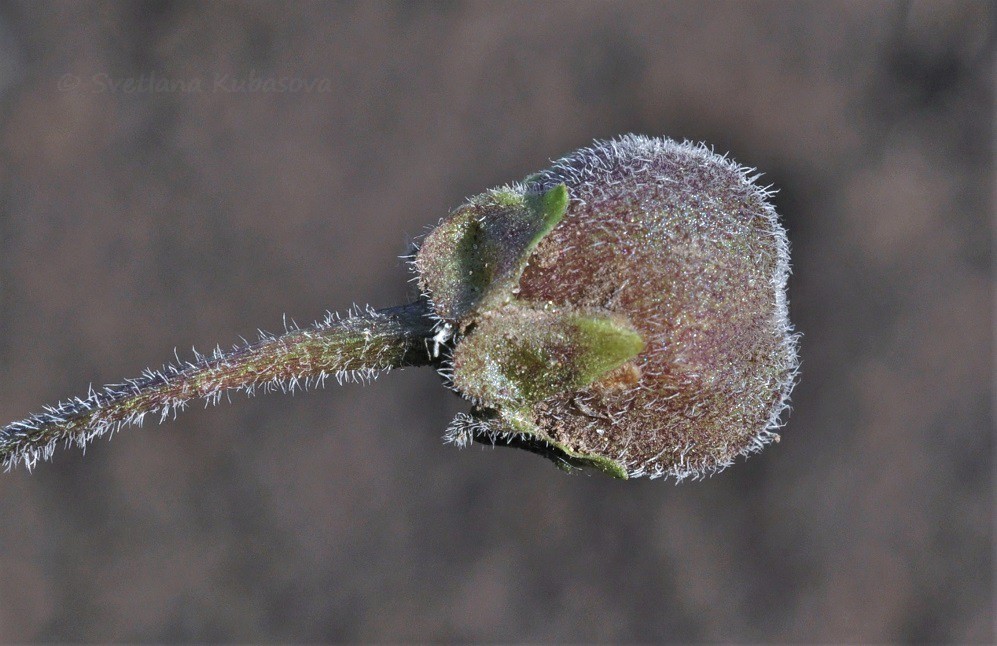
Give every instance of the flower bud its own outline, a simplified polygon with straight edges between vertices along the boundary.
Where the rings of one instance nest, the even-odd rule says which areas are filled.
[[[765,189],[756,185],[748,170],[700,146],[637,136],[627,136],[573,152],[525,181],[481,194],[451,213],[424,240],[414,261],[420,282],[451,350],[443,370],[455,389],[474,404],[470,415],[459,415],[447,432],[452,442],[500,441],[546,455],[565,467],[591,465],[618,477],[671,475],[678,479],[712,473],[773,441],[797,370],[796,339],[788,320],[785,290],[789,267],[788,242]]]

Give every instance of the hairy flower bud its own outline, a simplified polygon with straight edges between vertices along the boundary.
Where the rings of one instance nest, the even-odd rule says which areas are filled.
[[[483,193],[449,215],[424,240],[413,264],[452,351],[442,370],[457,391],[475,404],[470,415],[459,415],[448,431],[448,439],[462,445],[471,440],[503,442],[544,454],[565,467],[591,465],[618,477],[671,475],[679,479],[711,473],[779,438],[773,431],[786,405],[797,367],[796,340],[788,320],[785,290],[789,267],[788,242],[765,190],[754,183],[749,170],[700,146],[637,136],[626,136],[574,152],[524,182]]]
[[[0,464],[6,468],[50,458],[59,442],[81,446],[148,418],[167,420],[197,398],[213,404],[232,392],[285,391],[320,386],[329,378],[365,381],[394,368],[432,364],[473,407],[470,414],[458,414],[445,436],[459,446],[473,441],[500,442],[545,455],[562,467],[593,466],[621,479],[640,475],[686,477],[711,473],[779,438],[773,431],[786,404],[797,368],[796,341],[787,317],[788,243],[765,191],[747,170],[703,147],[634,135],[580,149],[523,182],[485,192],[450,213],[423,241],[413,261],[423,295],[408,306],[353,311],[344,318],[331,314],[303,329],[292,323],[280,336],[260,332],[260,339],[178,362],[62,402],[0,428]]]

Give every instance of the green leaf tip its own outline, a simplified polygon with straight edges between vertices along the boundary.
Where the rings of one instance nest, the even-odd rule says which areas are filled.
[[[621,319],[608,316],[579,315],[572,317],[576,332],[576,342],[579,347],[577,387],[585,387],[639,355],[645,348],[644,339],[631,325],[622,323]]]
[[[563,218],[569,205],[569,196],[567,186],[561,183],[544,192],[533,194],[527,194],[526,202],[534,212],[540,225],[536,234],[525,251],[529,252],[533,250],[543,237],[547,235]]]

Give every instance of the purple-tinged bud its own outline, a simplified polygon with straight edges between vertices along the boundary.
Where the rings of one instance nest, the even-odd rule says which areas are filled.
[[[546,455],[565,466],[592,465],[619,477],[672,475],[678,479],[712,473],[774,440],[797,370],[796,341],[787,314],[788,242],[765,190],[754,183],[749,170],[700,146],[637,136],[626,136],[574,152],[524,182],[485,193],[452,213],[426,238],[414,261],[422,287],[440,320],[454,333],[452,357],[444,369],[457,391],[475,403],[471,416],[459,415],[447,433],[454,442],[499,440]]]

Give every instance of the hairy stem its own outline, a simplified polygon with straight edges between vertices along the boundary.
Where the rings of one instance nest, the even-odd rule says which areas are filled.
[[[195,354],[194,361],[165,365],[161,370],[146,370],[140,377],[109,386],[46,408],[42,412],[0,428],[0,459],[7,470],[23,462],[30,470],[39,459],[49,459],[60,441],[81,446],[96,437],[128,425],[141,425],[147,414],[161,422],[185,408],[194,399],[216,404],[227,392],[240,391],[253,395],[257,389],[291,391],[324,384],[326,379],[365,381],[393,368],[434,363],[434,324],[427,302],[418,301],[408,305],[380,310],[366,309],[343,318],[330,314],[323,320],[305,328],[292,327],[279,337],[261,333],[261,340],[222,351],[219,347],[210,355]]]

